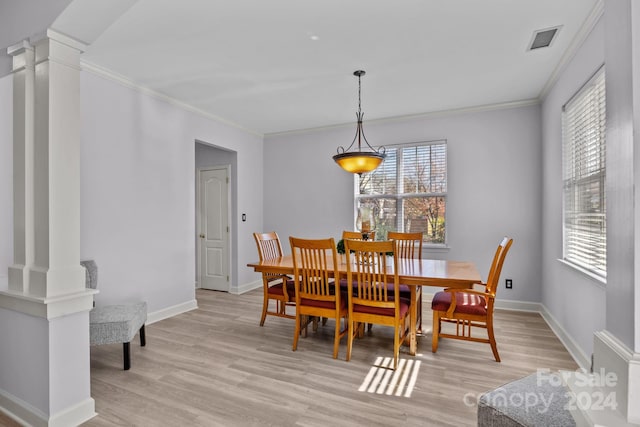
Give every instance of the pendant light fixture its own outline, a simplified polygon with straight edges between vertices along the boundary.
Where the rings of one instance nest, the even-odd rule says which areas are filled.
[[[346,150],[341,145],[337,150],[337,154],[333,156],[334,161],[347,172],[360,174],[370,172],[376,169],[386,157],[385,150],[382,146],[376,150],[368,142],[364,134],[362,123],[363,114],[361,111],[361,78],[366,72],[362,70],[356,70],[353,74],[358,77],[358,101],[357,124],[356,134],[351,144]],[[349,151],[353,146],[357,139],[357,151]],[[361,141],[364,140],[368,150],[363,151]]]

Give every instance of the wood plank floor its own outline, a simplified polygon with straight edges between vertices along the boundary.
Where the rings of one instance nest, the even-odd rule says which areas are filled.
[[[387,328],[375,325],[370,335],[355,341],[351,362],[345,362],[346,339],[342,340],[338,360],[331,358],[334,324],[331,320],[324,326],[300,339],[297,352],[292,351],[293,320],[268,316],[264,327],[258,326],[262,301],[262,290],[256,290],[239,296],[199,289],[196,294],[199,306],[196,310],[147,326],[147,347],[139,347],[137,338],[131,346],[132,366],[130,371],[122,371],[122,345],[97,346],[91,348],[91,386],[98,416],[83,425],[88,426],[355,426],[387,426],[392,424],[410,426],[476,426],[476,396],[534,372],[539,368],[574,370],[578,367],[539,314],[497,310],[495,314],[496,334],[502,363],[495,363],[488,344],[442,340],[437,354],[430,352],[431,314],[428,303],[423,304],[426,333],[419,339],[417,356],[409,356],[405,347],[401,351],[402,367],[396,372],[376,367],[392,356],[392,332]]]

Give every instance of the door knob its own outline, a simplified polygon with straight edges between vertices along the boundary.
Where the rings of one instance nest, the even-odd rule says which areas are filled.
[[[200,234],[200,236],[199,237],[203,239],[205,238],[205,235],[204,234]]]

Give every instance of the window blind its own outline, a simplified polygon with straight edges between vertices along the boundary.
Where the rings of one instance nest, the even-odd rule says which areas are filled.
[[[446,235],[445,224],[447,185],[447,158],[446,141],[435,141],[386,147],[387,157],[377,169],[360,177],[356,194],[356,207],[367,207],[373,212],[375,228],[380,239],[385,239],[387,231],[422,232],[424,241],[428,244],[444,244]]]
[[[605,132],[606,128],[605,79],[604,70],[600,70],[563,108],[562,124],[563,132],[563,212],[564,220],[563,255],[564,259],[601,277],[606,277],[606,214],[605,181],[606,174],[605,159]]]

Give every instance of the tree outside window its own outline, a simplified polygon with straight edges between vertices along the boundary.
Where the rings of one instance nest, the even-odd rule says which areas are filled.
[[[442,245],[446,244],[446,214],[447,178],[446,141],[434,141],[410,144],[389,146],[386,151],[387,157],[381,166],[373,172],[363,175],[359,178],[355,197],[356,208],[365,207],[372,210],[377,239],[386,239],[387,231],[422,232],[424,244]]]

